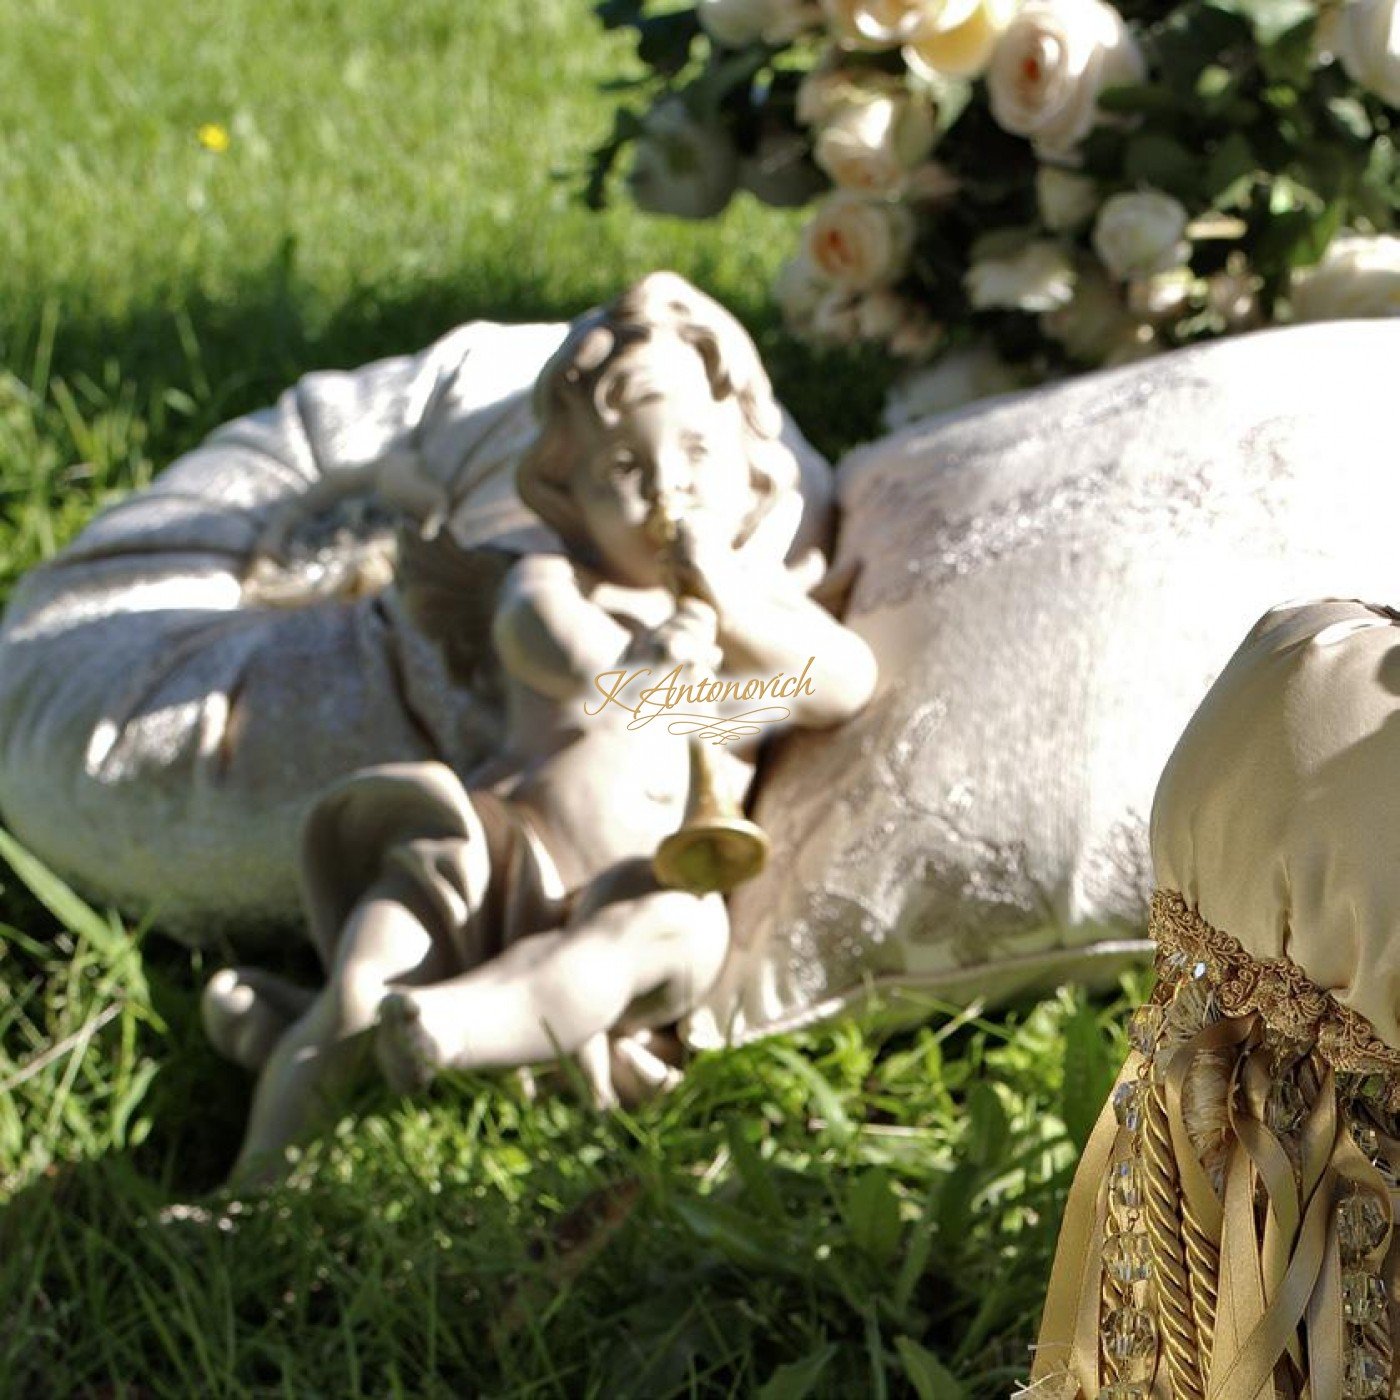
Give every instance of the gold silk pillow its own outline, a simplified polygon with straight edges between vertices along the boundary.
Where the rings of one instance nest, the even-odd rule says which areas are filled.
[[[1378,604],[1331,599],[1276,607],[1254,627],[1188,724],[1162,775],[1151,816],[1158,987],[1129,1027],[1133,1049],[1082,1160],[1068,1203],[1029,1393],[1037,1397],[1103,1396],[1108,1400],[1291,1400],[1388,1396],[1400,1382],[1394,1347],[1400,1251],[1393,1247],[1400,1166],[1400,791],[1400,613]]]

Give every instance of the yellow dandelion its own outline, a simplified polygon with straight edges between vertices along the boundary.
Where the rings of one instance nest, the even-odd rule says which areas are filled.
[[[226,127],[218,123],[205,123],[198,128],[197,139],[204,148],[215,153],[222,153],[228,150],[231,140],[230,133]]]

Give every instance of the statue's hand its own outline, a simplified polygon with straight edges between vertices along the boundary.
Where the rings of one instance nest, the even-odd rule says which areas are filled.
[[[674,664],[679,663],[687,670],[704,675],[713,675],[719,666],[722,654],[718,644],[718,614],[711,604],[699,597],[685,596],[680,599],[674,614],[648,635],[661,660]]]
[[[737,597],[742,597],[746,563],[722,530],[703,513],[696,512],[681,517],[676,526],[675,567],[682,593],[703,599],[721,612]]]

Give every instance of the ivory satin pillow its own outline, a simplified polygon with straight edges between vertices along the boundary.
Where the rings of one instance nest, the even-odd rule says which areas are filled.
[[[853,453],[837,468],[842,520],[835,567],[860,569],[844,618],[876,651],[880,688],[866,711],[836,734],[785,735],[763,774],[755,813],[783,857],[732,898],[737,941],[720,982],[685,1028],[694,1045],[741,1039],[831,1013],[873,989],[911,988],[954,999],[993,995],[1032,982],[1103,975],[1141,945],[1151,887],[1147,821],[1157,778],[1182,728],[1245,632],[1268,606],[1300,594],[1386,597],[1400,586],[1394,527],[1400,516],[1400,461],[1395,450],[1393,366],[1400,362],[1400,323],[1356,322],[1267,331],[1010,397],[917,425]]]

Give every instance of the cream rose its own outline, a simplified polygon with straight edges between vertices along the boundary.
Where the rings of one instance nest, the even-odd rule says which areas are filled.
[[[990,347],[980,346],[951,350],[930,367],[907,374],[890,391],[882,415],[886,428],[892,431],[931,416],[949,412],[981,399],[1025,387],[1025,379],[998,357]]]
[[[992,115],[1006,131],[1030,138],[1042,155],[1069,157],[1099,119],[1098,97],[1106,87],[1141,81],[1146,72],[1141,52],[1118,13],[1102,0],[1031,0],[1012,19],[995,46],[987,76]]]
[[[888,288],[877,288],[860,297],[857,307],[858,322],[861,336],[865,340],[885,344],[899,331],[909,317],[910,307],[905,298]]]
[[[709,37],[718,44],[731,48],[740,48],[760,41],[772,44],[786,44],[806,30],[821,22],[822,14],[817,0],[696,0],[696,12],[699,23]]]
[[[1003,308],[1037,312],[1047,312],[1068,304],[1073,296],[1075,272],[1070,256],[1064,247],[1053,241],[1037,240],[1023,243],[1004,252],[980,255],[974,249],[974,260],[964,279],[970,302],[975,309]]]
[[[948,167],[935,160],[927,160],[911,171],[905,185],[904,196],[907,201],[928,205],[935,205],[948,202],[958,194],[962,187],[962,182]]]
[[[814,150],[815,160],[838,187],[873,194],[897,195],[903,192],[909,174],[930,151],[937,126],[933,108],[925,99],[906,94],[900,97],[877,95],[840,106],[818,133]]]
[[[899,205],[867,199],[844,191],[829,196],[805,231],[804,250],[813,267],[826,278],[846,290],[863,291],[891,283],[904,271],[913,244],[913,218],[907,209]]]
[[[761,36],[766,43],[774,45],[786,45],[800,35],[823,24],[824,18],[820,0],[768,0],[768,14]]]
[[[1332,12],[1327,26],[1326,41],[1352,80],[1393,106],[1400,106],[1400,0],[1351,0]]]
[[[1121,279],[1148,278],[1179,266],[1188,259],[1190,246],[1184,235],[1188,219],[1187,211],[1176,199],[1159,191],[1148,190],[1114,195],[1103,204],[1096,219],[1092,236],[1094,249],[1110,274]]]
[[[946,337],[946,329],[920,308],[911,307],[905,320],[891,336],[888,345],[889,354],[898,358],[918,361],[927,360],[940,348]]]
[[[814,310],[809,331],[810,337],[819,344],[845,346],[855,344],[861,337],[859,306],[859,294],[840,288],[829,290],[822,296]]]
[[[628,183],[633,199],[643,210],[702,220],[718,214],[728,203],[737,185],[738,154],[724,131],[698,123],[680,97],[668,97],[653,107],[644,120],[643,132],[636,142]]]
[[[1400,236],[1366,236],[1346,232],[1333,240],[1320,264],[1294,275],[1291,296],[1294,318],[1299,321],[1384,317],[1400,314]]]
[[[1037,201],[1044,226],[1054,232],[1067,232],[1077,229],[1088,222],[1098,206],[1098,193],[1094,182],[1087,177],[1050,165],[1041,165],[1037,171],[1036,182]]]
[[[871,70],[861,70],[843,66],[840,60],[842,56],[838,50],[830,50],[826,58],[802,78],[798,89],[795,112],[799,124],[817,128],[828,121],[842,108],[850,103],[870,100],[878,96],[897,98],[907,92],[907,82],[898,75]]]
[[[923,24],[930,12],[938,10],[938,0],[820,0],[831,33],[839,40],[850,46],[869,48],[893,47],[901,43]]]
[[[1015,12],[1018,0],[978,0],[970,14],[952,13],[946,8],[934,21],[928,21],[904,44],[903,55],[911,70],[928,81],[940,77],[974,78],[980,76],[988,66],[996,44]]]
[[[1127,305],[1133,314],[1149,321],[1161,322],[1177,320],[1195,298],[1203,297],[1205,285],[1188,267],[1176,266],[1167,271],[1130,283],[1127,292]]]

